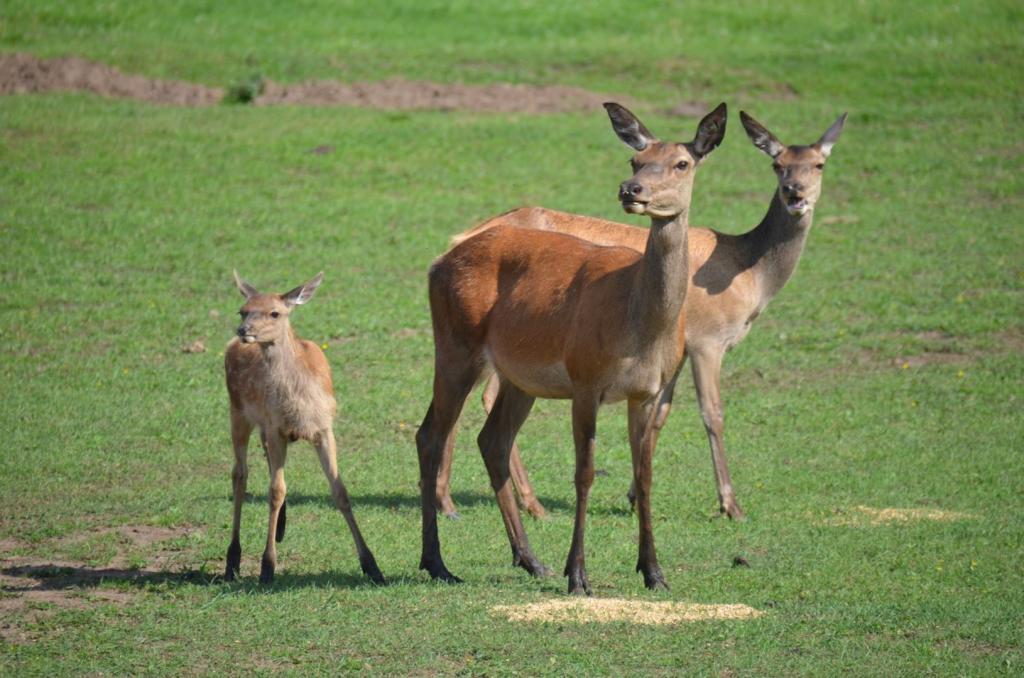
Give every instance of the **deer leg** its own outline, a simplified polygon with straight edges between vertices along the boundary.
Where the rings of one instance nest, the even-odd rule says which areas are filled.
[[[595,397],[577,395],[573,400],[572,409],[573,429],[576,454],[575,479],[576,497],[576,509],[573,536],[564,573],[568,578],[568,593],[578,595],[591,595],[591,590],[585,569],[584,532],[589,492],[594,479],[594,455],[598,401]]]
[[[701,414],[709,440],[711,451],[721,513],[726,514],[730,519],[741,520],[746,518],[735,497],[727,465],[723,438],[724,418],[724,410],[719,390],[720,374],[723,352],[719,350],[695,352],[692,357],[692,370]]]
[[[282,504],[276,527],[275,540],[278,544],[283,541],[285,535],[287,519],[286,515],[287,507],[286,499]],[[268,471],[272,476],[273,472],[270,462],[266,432],[261,427],[260,434],[260,438],[261,446],[264,452],[264,456],[268,465]]]
[[[461,518],[450,495],[450,481],[455,439],[457,426],[455,426],[444,447],[437,479],[437,483],[435,493],[437,509],[447,518],[457,520]]]
[[[517,443],[513,442],[510,455],[510,472],[520,507],[536,519],[547,518],[546,510],[536,497],[521,457]],[[482,402],[486,412],[490,413],[499,394],[501,387],[500,377],[495,373],[490,376],[482,392]]]
[[[346,489],[339,475],[337,465],[336,444],[332,429],[328,429],[316,439],[315,445],[322,468],[329,484],[333,500],[339,511],[343,514],[353,538],[362,571],[375,583],[384,585],[385,581],[372,553],[364,541],[353,514],[349,497]]]
[[[685,353],[684,357],[672,379],[659,396],[653,423],[656,435],[660,433],[666,422],[671,409],[674,396],[674,392],[679,374],[685,361]],[[635,480],[631,482],[627,497],[630,504],[635,510],[636,500],[636,485]]]
[[[287,443],[286,438],[275,432],[267,436],[268,450],[268,460],[270,468],[270,481],[268,494],[269,512],[269,519],[267,540],[261,563],[260,582],[264,584],[272,583],[276,566],[277,558],[275,540],[281,509],[285,501],[286,491],[286,486],[284,478],[284,466],[286,457]]]
[[[422,521],[422,548],[420,568],[428,571],[433,579],[454,583],[461,581],[446,568],[441,555],[438,536],[436,494],[438,475],[445,449],[453,443],[456,423],[466,398],[478,379],[481,369],[477,357],[469,354],[462,354],[435,361],[434,395],[425,417],[416,435],[420,474]]]
[[[654,590],[668,588],[657,560],[652,527],[650,496],[652,480],[652,461],[658,433],[655,423],[658,413],[658,405],[661,401],[659,393],[659,400],[639,401],[630,400],[628,414],[629,434],[632,456],[632,462],[636,492],[636,510],[639,521],[639,549],[637,571],[642,573],[646,588]]]
[[[553,572],[537,559],[531,548],[516,505],[510,478],[509,462],[511,449],[516,435],[529,413],[535,399],[508,382],[502,382],[499,392],[478,439],[478,444],[490,477],[492,487],[495,492],[512,551],[513,565],[521,567],[534,576],[549,576]]]
[[[248,442],[253,427],[240,412],[232,408],[231,415],[231,433],[235,460],[232,473],[233,509],[232,536],[226,558],[226,565],[224,577],[225,581],[233,581],[240,570],[241,551],[240,542],[240,527],[241,513],[245,498],[248,474],[247,457]]]

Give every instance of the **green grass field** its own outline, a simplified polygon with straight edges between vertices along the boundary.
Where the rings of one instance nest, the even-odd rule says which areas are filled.
[[[649,601],[746,604],[765,613],[756,619],[649,626],[617,622],[509,622],[491,608],[565,598],[563,576],[538,581],[511,567],[505,533],[474,441],[483,418],[474,396],[464,413],[452,488],[464,519],[440,525],[447,564],[466,584],[437,586],[418,570],[420,518],[414,433],[429,403],[433,352],[424,274],[451,235],[500,212],[526,203],[624,220],[614,196],[630,158],[601,111],[543,116],[293,107],[172,108],[74,93],[0,97],[0,370],[6,452],[0,456],[0,673],[7,675],[245,674],[674,675],[1012,675],[1024,668],[1024,253],[1021,126],[1024,122],[1024,7],[1011,1],[967,5],[889,2],[695,3],[432,2],[370,3],[9,1],[0,8],[0,50],[45,56],[80,55],[138,74],[224,86],[255,71],[278,81],[412,79],[571,85],[631,99],[649,128],[666,137],[689,140],[697,121],[668,114],[681,101],[730,104],[729,134],[697,176],[691,222],[729,232],[746,231],[762,217],[776,182],[768,162],[743,135],[737,111],[748,110],[787,143],[811,143],[844,110],[851,116],[829,162],[814,229],[798,272],[725,363],[726,440],[733,477],[748,522],[718,521],[707,443],[687,380],[655,456],[654,529],[670,592],[648,593],[636,572],[636,519],[624,499],[631,475],[623,406],[603,410],[587,540],[589,574],[597,596]],[[337,384],[339,463],[364,533],[391,585],[373,588],[361,576],[343,519],[333,508],[311,447],[296,443],[287,470],[290,524],[273,588],[256,583],[266,524],[266,467],[255,452],[243,525],[243,578],[234,585],[219,581],[230,533],[231,460],[221,354],[241,300],[231,281],[232,267],[263,289],[285,291],[323,269],[327,277],[315,300],[292,316],[299,334],[325,344]],[[570,542],[574,496],[568,403],[538,402],[519,439],[549,520],[526,522],[536,554],[560,572]],[[922,519],[886,523],[857,507],[915,509]],[[207,352],[182,352],[198,339]]]

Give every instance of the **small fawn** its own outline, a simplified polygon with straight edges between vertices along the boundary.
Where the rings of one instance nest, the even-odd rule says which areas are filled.
[[[284,294],[262,294],[233,271],[235,284],[246,300],[240,310],[241,322],[237,330],[238,337],[230,341],[225,352],[225,373],[230,402],[231,430],[235,461],[232,477],[234,500],[232,539],[227,554],[225,579],[232,582],[239,570],[241,555],[239,536],[241,513],[248,475],[247,458],[248,442],[253,428],[258,427],[270,470],[268,535],[261,563],[260,581],[266,585],[273,581],[277,558],[275,542],[283,539],[286,522],[284,467],[288,443],[300,439],[309,440],[316,449],[336,506],[343,514],[354,539],[362,571],[375,583],[384,583],[384,578],[355,521],[346,489],[338,474],[332,421],[336,409],[330,367],[320,347],[297,336],[290,325],[289,316],[292,309],[309,301],[323,280],[322,272],[306,283]]]

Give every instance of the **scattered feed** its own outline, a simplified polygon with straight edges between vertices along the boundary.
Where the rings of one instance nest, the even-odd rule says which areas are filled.
[[[520,605],[504,605],[492,607],[492,612],[505,617],[510,621],[520,621],[598,623],[623,622],[652,625],[714,620],[739,620],[760,617],[763,612],[743,604],[707,604],[632,600],[612,598],[571,598],[550,600]]]

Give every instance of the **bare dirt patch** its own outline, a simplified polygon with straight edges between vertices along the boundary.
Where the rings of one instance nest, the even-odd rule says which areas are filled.
[[[878,526],[925,521],[949,522],[970,520],[975,517],[968,513],[926,508],[876,508],[865,506],[856,506],[849,510],[843,510],[825,520],[820,524],[831,526],[842,526],[855,527]]]
[[[595,623],[623,622],[652,625],[714,620],[740,620],[760,617],[763,612],[742,604],[706,604],[667,602],[654,602],[619,599],[586,598],[582,599],[557,599],[521,605],[506,605],[493,607],[492,612],[505,617],[510,621],[566,622]]]
[[[377,82],[347,83],[332,81],[315,81],[293,84],[264,81],[262,91],[254,100],[255,105],[351,106],[355,107],[406,110],[461,110],[478,112],[539,114],[597,110],[608,96],[578,88],[556,85],[541,86],[504,83],[473,85],[391,79]],[[180,81],[155,79],[123,72],[116,68],[77,57],[42,59],[26,53],[0,54],[0,95],[38,93],[60,91],[83,91],[106,97],[125,98],[157,104],[180,106],[208,106],[220,103],[225,95],[225,89]]]
[[[40,59],[27,53],[0,54],[0,94],[21,94],[60,91],[84,91],[106,97],[134,99],[158,104],[182,106],[200,106],[217,104],[223,97],[222,89],[178,81],[153,79],[124,73],[115,68],[76,57]]]
[[[180,569],[189,557],[188,552],[167,543],[193,533],[194,528],[167,528],[144,525],[131,525],[112,528],[104,528],[53,539],[45,545],[50,557],[11,555],[14,550],[38,551],[38,547],[12,539],[4,539],[0,556],[0,636],[12,643],[26,643],[36,639],[31,630],[33,624],[63,609],[84,609],[94,605],[108,604],[127,605],[137,593],[119,588],[107,588],[112,583],[125,582],[141,586],[148,583],[195,578],[196,573]],[[98,537],[102,538],[111,534],[116,535],[116,550],[106,567],[91,567],[84,562],[61,556]],[[141,558],[148,564],[148,569],[131,567],[132,558]]]

